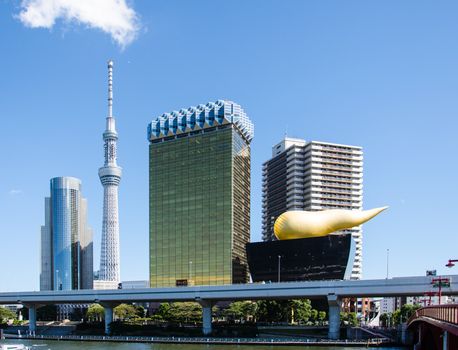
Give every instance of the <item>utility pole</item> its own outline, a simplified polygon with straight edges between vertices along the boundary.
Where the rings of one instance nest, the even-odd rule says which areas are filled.
[[[281,255],[278,255],[278,282],[282,281],[281,280],[280,274],[281,262]]]
[[[390,278],[389,277],[389,249],[387,249],[386,267],[386,279]]]
[[[450,279],[448,278],[439,277],[437,278],[432,279],[431,284],[433,284],[433,287],[438,287],[439,289],[438,293],[439,301],[439,305],[441,305],[442,287],[450,288]]]

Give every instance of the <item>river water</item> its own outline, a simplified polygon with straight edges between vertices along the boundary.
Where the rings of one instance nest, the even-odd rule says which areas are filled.
[[[35,345],[31,349],[38,350],[100,350],[104,349],[115,350],[204,350],[247,350],[251,349],[260,350],[297,350],[301,349],[314,350],[366,350],[370,349],[377,350],[405,350],[405,348],[393,347],[376,348],[370,347],[348,347],[322,346],[318,347],[312,346],[308,347],[304,346],[280,346],[258,345],[254,346],[244,345],[218,345],[196,344],[156,344],[134,343],[116,343],[94,342],[55,341],[23,340],[16,339],[14,340],[1,340],[0,344],[23,344],[29,346]]]

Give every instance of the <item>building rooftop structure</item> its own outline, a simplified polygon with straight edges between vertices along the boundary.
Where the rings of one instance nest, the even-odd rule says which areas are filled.
[[[148,126],[147,133],[148,140],[151,141],[158,139],[177,136],[181,134],[188,133],[231,123],[236,126],[247,141],[251,141],[254,136],[254,125],[241,107],[241,106],[231,101],[220,100],[205,104],[201,104],[196,107],[191,107],[169,113],[165,113],[153,120]]]

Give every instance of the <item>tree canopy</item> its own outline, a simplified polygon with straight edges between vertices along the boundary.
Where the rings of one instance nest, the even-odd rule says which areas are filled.
[[[303,323],[307,322],[312,318],[312,307],[309,299],[295,299],[291,300],[281,300],[277,301],[269,300],[261,300],[257,302],[257,309],[256,316],[258,321],[265,322],[282,322],[295,323],[299,322]],[[316,310],[313,313],[315,319],[319,316]],[[327,315],[324,312],[324,317]]]
[[[0,307],[0,323],[2,323],[12,319],[16,319],[16,314],[10,310],[6,308],[2,307]]]
[[[248,301],[239,301],[231,303],[223,312],[223,315],[228,319],[232,320],[247,321],[250,319],[255,317],[257,312],[258,306],[256,302]]]
[[[133,305],[125,304],[120,304],[120,305],[114,308],[114,313],[117,318],[121,320],[125,320],[139,317],[138,314],[137,310]]]
[[[202,322],[202,308],[200,304],[195,302],[182,302],[180,303],[162,303],[159,308],[157,314],[161,316],[162,319],[166,321],[179,323],[198,322]]]
[[[104,309],[101,305],[97,304],[91,304],[87,311],[86,316],[89,321],[101,321],[104,317]]]

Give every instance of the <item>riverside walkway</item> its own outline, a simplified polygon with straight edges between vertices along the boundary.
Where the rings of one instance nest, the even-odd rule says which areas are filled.
[[[345,346],[349,347],[374,346],[380,346],[390,344],[391,340],[387,338],[376,338],[361,340],[334,340],[311,338],[226,338],[204,337],[157,337],[135,336],[80,336],[76,335],[56,336],[37,335],[37,336],[26,335],[22,336],[14,335],[5,335],[5,338],[12,339],[52,340],[55,341],[84,341],[107,342],[149,343],[196,344],[247,345],[310,345],[321,346],[325,345],[332,346]]]

